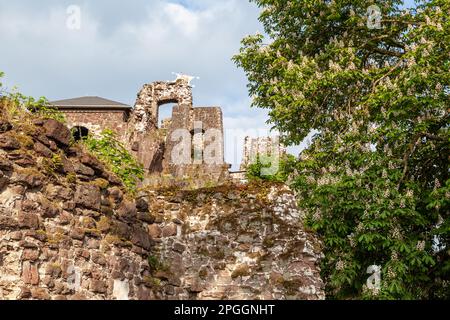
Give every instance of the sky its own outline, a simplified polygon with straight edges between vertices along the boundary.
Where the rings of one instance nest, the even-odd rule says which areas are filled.
[[[243,71],[235,66],[230,58],[239,51],[241,38],[264,30],[258,21],[259,9],[255,4],[245,0],[129,0],[125,2],[121,0],[39,0],[20,0],[16,1],[0,0],[0,71],[5,72],[6,78],[2,81],[10,90],[15,86],[24,94],[36,97],[44,96],[51,101],[82,96],[99,96],[132,105],[143,84],[159,80],[175,80],[174,72],[200,77],[192,81],[195,106],[221,106],[224,116],[225,138],[225,160],[238,170],[241,157],[243,140],[246,135],[255,136],[268,136],[267,114],[264,110],[251,108],[246,85],[247,80]],[[80,24],[73,20],[74,6],[80,10]],[[288,150],[296,155],[303,145]],[[161,111],[163,115],[169,115],[170,108]]]

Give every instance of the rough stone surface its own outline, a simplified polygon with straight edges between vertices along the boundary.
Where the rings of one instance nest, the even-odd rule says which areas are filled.
[[[324,299],[323,283],[320,278],[318,264],[321,257],[321,245],[314,235],[303,230],[300,226],[302,216],[296,205],[295,196],[286,186],[264,184],[228,186],[196,191],[184,191],[182,195],[183,201],[179,202],[176,194],[149,193],[150,207],[164,207],[165,222],[158,224],[162,229],[161,241],[155,244],[155,256],[163,265],[153,276],[160,280],[169,298],[184,299]],[[185,289],[174,291],[172,287]],[[172,223],[177,218],[180,224]],[[155,228],[152,232],[159,234]]]
[[[43,128],[44,128],[46,132],[46,136],[51,139],[63,146],[68,146],[70,142],[71,134],[69,129],[63,124],[55,120],[51,119],[49,119],[44,123]]]
[[[193,107],[192,89],[187,76],[179,75],[175,81],[157,81],[149,84],[145,84],[138,94],[136,102],[132,110],[97,109],[75,108],[60,110],[65,113],[70,128],[85,128],[89,132],[98,137],[104,129],[110,129],[116,132],[118,137],[143,165],[151,180],[158,180],[163,175],[170,175],[175,179],[190,178],[189,183],[196,185],[210,184],[214,182],[222,182],[228,179],[228,166],[224,161],[223,121],[221,107]],[[59,144],[64,146],[68,144],[70,133],[67,128],[63,129],[53,119],[42,123],[46,133],[41,139],[50,138]],[[163,121],[162,125],[158,127],[159,110],[161,106],[170,103],[176,104],[173,108],[171,118]],[[75,165],[75,171],[88,177],[92,177],[92,167],[83,163]],[[185,159],[181,162],[173,157],[175,148],[180,147],[180,142],[184,143]],[[43,145],[36,146],[37,150],[45,156],[50,156],[45,142],[41,141]],[[3,142],[13,149],[17,146],[12,139]],[[181,142],[179,134],[180,130],[185,130],[185,135]]]
[[[68,148],[60,134],[52,129],[48,131],[44,140],[37,127],[31,135],[12,129],[0,134],[10,136],[21,135],[18,150],[0,147],[0,299],[52,299],[56,300],[111,299],[324,299],[324,293],[318,265],[321,255],[321,244],[315,236],[302,228],[302,217],[296,205],[293,193],[283,185],[269,184],[229,185],[193,190],[143,188],[135,200],[121,185],[105,180],[107,185],[100,188],[94,181],[110,174],[98,160],[78,149]],[[95,171],[88,181],[83,173],[57,170],[47,162],[56,155],[65,157],[69,168],[79,162]],[[12,152],[26,153],[34,163],[28,166],[21,157],[11,157]],[[52,153],[42,152],[42,148],[34,149],[33,144],[37,141],[45,145]],[[48,121],[41,123],[55,129],[60,126]]]

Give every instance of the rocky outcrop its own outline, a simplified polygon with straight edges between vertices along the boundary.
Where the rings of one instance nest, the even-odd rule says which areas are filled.
[[[80,147],[71,143],[69,130],[62,124],[53,120],[36,120],[32,123],[13,125],[2,119],[0,137],[0,299],[252,299],[319,299],[324,297],[317,264],[320,257],[320,243],[315,236],[301,229],[300,215],[291,192],[282,185],[233,185],[189,191],[173,190],[141,190],[135,198],[126,193],[117,177],[110,173],[101,162]]]

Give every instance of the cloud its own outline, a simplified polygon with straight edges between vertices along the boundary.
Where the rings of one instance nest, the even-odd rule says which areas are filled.
[[[165,6],[164,11],[170,19],[170,20],[177,28],[179,32],[187,36],[194,36],[197,31],[198,31],[200,16],[189,10],[181,5],[177,4],[170,3]]]
[[[240,39],[263,28],[258,21],[259,9],[251,2],[240,0],[217,1],[213,0],[154,1],[136,0],[125,4],[119,0],[73,1],[42,0],[38,2],[29,0],[15,1],[0,0],[0,69],[6,73],[6,84],[10,87],[17,84],[23,93],[34,96],[45,96],[52,100],[88,95],[97,95],[133,105],[137,94],[143,84],[158,80],[173,80],[172,72],[185,73],[201,77],[194,81],[194,104],[202,106],[221,106],[224,114],[225,127],[229,130],[268,128],[265,123],[267,116],[264,110],[251,108],[246,86],[247,80],[243,72],[232,63],[231,57],[239,51]],[[68,5],[79,5],[81,14],[81,30],[71,30],[66,27]],[[242,142],[237,140],[237,147],[227,144],[226,160],[237,166],[242,152],[239,148]]]

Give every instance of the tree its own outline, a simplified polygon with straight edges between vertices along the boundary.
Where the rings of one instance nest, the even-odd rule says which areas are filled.
[[[262,10],[260,18],[269,39],[260,34],[243,38],[241,52],[233,58],[245,71],[249,81],[248,87],[254,106],[269,109],[269,122],[280,131],[284,145],[298,144],[311,132],[316,132],[311,144],[296,163],[293,187],[298,191],[300,207],[307,212],[307,223],[323,237],[325,257],[322,262],[322,273],[329,298],[382,298],[407,299],[450,298],[450,226],[449,133],[450,1],[434,0],[418,4],[411,11],[400,9],[401,1],[336,0],[332,1],[298,0],[253,0]],[[367,267],[378,264],[381,268],[381,287],[370,290],[366,287]],[[379,26],[376,20],[377,7],[381,13]]]

